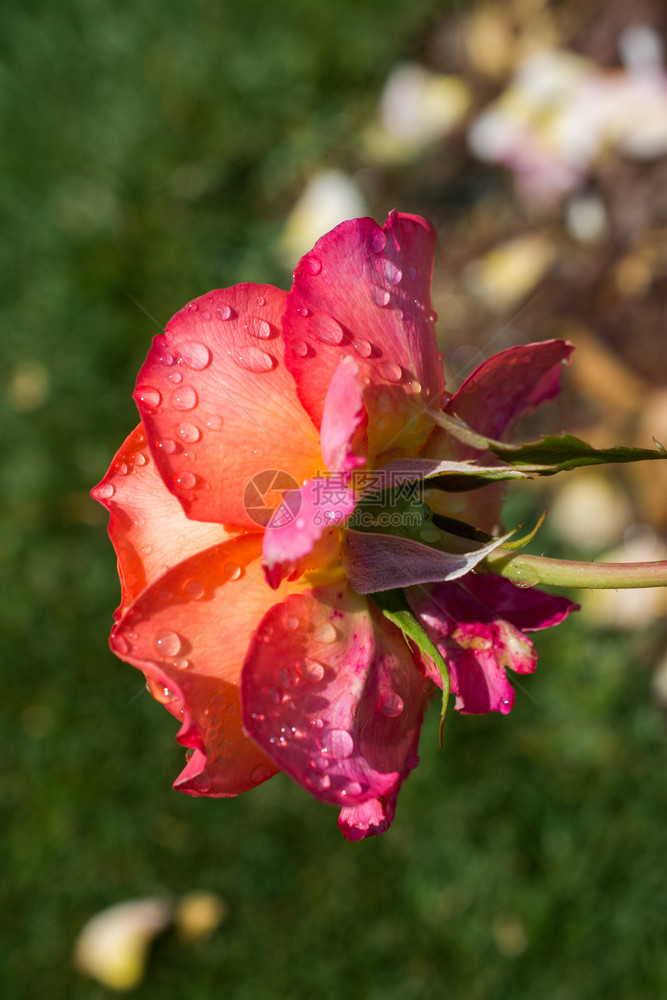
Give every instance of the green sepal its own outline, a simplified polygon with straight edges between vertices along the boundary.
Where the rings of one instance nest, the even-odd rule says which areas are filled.
[[[415,617],[402,590],[394,589],[369,595],[382,612],[384,616],[399,628],[403,634],[405,639],[414,643],[420,651],[426,655],[434,662],[441,674],[443,683],[442,702],[439,730],[439,745],[442,750],[442,736],[450,689],[450,682],[449,675],[445,661],[437,647],[430,638]]]

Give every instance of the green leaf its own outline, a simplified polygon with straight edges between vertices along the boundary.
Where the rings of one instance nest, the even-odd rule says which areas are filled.
[[[475,431],[462,421],[444,413],[437,416],[437,422],[461,443],[480,451],[491,451],[514,468],[523,472],[541,475],[551,475],[583,466],[624,463],[667,458],[667,449],[654,439],[655,449],[630,448],[622,446],[605,449],[596,449],[571,434],[545,436],[537,441],[523,444],[513,444],[492,439]]]
[[[437,647],[432,641],[417,620],[410,608],[402,590],[396,589],[370,595],[385,617],[399,628],[407,641],[412,642],[435,663],[441,674],[443,682],[443,689],[439,733],[439,743],[442,750],[442,736],[450,689],[449,675],[445,661]]]

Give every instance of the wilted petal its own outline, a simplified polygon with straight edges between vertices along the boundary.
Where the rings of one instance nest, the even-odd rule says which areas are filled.
[[[175,786],[194,795],[228,796],[237,794],[257,785],[275,773],[275,767],[242,731],[239,692],[240,674],[248,646],[259,621],[275,601],[282,599],[295,588],[287,583],[277,594],[266,585],[261,565],[261,535],[245,535],[209,549],[177,565],[139,596],[112,632],[111,646],[116,654],[146,673],[152,693],[183,723],[176,740],[195,751]]]
[[[416,761],[415,752],[421,723],[425,680],[402,636],[395,627],[372,612],[366,600],[343,586],[318,588],[290,598],[268,611],[254,637],[244,664],[242,686],[244,727],[276,764],[320,800],[344,807],[356,807],[375,800],[390,801]],[[373,817],[380,817],[376,806],[368,806],[369,834]],[[387,826],[391,819],[389,808],[383,815]]]
[[[537,655],[533,644],[515,622],[522,622],[524,627],[540,628],[561,620],[576,607],[568,601],[545,594],[522,607],[520,597],[514,601],[505,587],[477,587],[478,581],[487,579],[469,574],[464,581],[412,588],[406,592],[410,605],[421,623],[444,657],[450,676],[450,689],[456,696],[456,708],[464,713],[509,712],[514,702],[515,694],[506,676],[507,667],[519,673],[529,673],[535,670]],[[440,672],[433,668],[428,671],[432,679],[441,686]],[[493,602],[497,596],[499,607]]]
[[[441,551],[408,538],[372,532],[347,530],[343,542],[343,563],[348,579],[355,590],[361,594],[368,594],[425,583],[456,579],[466,574],[486,556],[505,542],[509,535],[499,538],[488,544],[467,552],[453,553]]]
[[[115,457],[106,475],[92,491],[92,496],[109,510],[109,535],[116,552],[121,586],[121,603],[116,613],[118,618],[144,588],[176,563],[203,549],[233,536],[219,524],[193,521],[187,518],[180,503],[165,487],[147,447],[144,430],[141,423],[125,441]]]
[[[471,574],[465,581],[466,589],[483,605],[492,610],[493,614],[510,622],[520,630],[526,632],[538,631],[559,624],[571,613],[579,609],[579,605],[562,596],[550,594],[535,587],[527,588],[518,587],[510,581],[493,574]]]
[[[298,265],[287,301],[283,326],[287,364],[296,379],[300,398],[317,427],[321,425],[327,389],[343,356],[350,355],[358,361],[364,391],[364,401],[369,417],[369,453],[418,455],[432,430],[432,422],[425,410],[425,400],[439,404],[444,383],[433,332],[430,293],[435,237],[432,228],[421,218],[393,212],[382,229],[371,218],[347,221],[322,238]]]
[[[286,293],[271,286],[246,284],[209,293],[190,303],[169,321],[164,334],[156,337],[139,376],[135,396],[157,466],[168,489],[177,496],[189,518],[252,528],[259,523],[247,510],[255,502],[246,492],[253,478],[270,470],[285,470],[297,485],[323,468],[317,433],[298,400],[293,379],[284,364],[284,345],[279,332]]]

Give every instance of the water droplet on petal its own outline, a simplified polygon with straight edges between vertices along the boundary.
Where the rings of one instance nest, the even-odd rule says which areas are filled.
[[[117,634],[114,638],[114,651],[122,655],[124,655],[128,653],[130,649],[130,644],[122,634]]]
[[[293,631],[298,630],[300,622],[297,616],[291,615],[285,619],[285,626],[288,630]]]
[[[320,662],[313,660],[306,660],[304,664],[302,665],[301,670],[306,679],[314,683],[318,683],[323,679],[325,672],[325,668]]]
[[[187,422],[180,425],[178,429],[178,433],[182,440],[188,443],[194,443],[201,439],[201,433],[198,427],[191,423]]]
[[[250,777],[253,782],[257,784],[261,783],[269,779],[272,775],[272,771],[265,765],[257,765],[251,772]]]
[[[165,366],[169,366],[173,365],[174,361],[173,355],[167,351],[164,351],[158,355],[158,361]]]
[[[338,634],[334,626],[329,622],[324,622],[314,630],[314,638],[321,643],[326,644],[334,643],[338,639]]]
[[[119,462],[118,464],[114,466],[114,470],[118,475],[123,476],[128,475],[128,467],[127,463],[123,462]]]
[[[380,253],[385,248],[386,242],[386,235],[382,229],[378,226],[376,226],[367,234],[367,243],[372,253]]]
[[[139,466],[143,466],[147,464],[147,459],[146,455],[142,452],[136,452],[133,456],[133,461],[135,465]]]
[[[322,263],[319,258],[311,254],[309,254],[302,259],[303,270],[308,274],[315,276],[321,272],[322,268]]]
[[[371,283],[370,292],[371,297],[376,304],[381,307],[387,306],[390,300],[391,296],[389,291],[382,287]]]
[[[150,409],[154,409],[158,407],[161,401],[161,393],[154,387],[145,385],[138,388],[136,392],[136,398],[139,403]]]
[[[304,317],[308,317],[311,313],[310,309],[304,306],[297,307],[297,312],[300,316]]]
[[[186,582],[183,588],[185,595],[189,598],[195,600],[200,600],[205,594],[205,587],[200,583],[202,582],[193,579]]]
[[[234,581],[239,579],[242,574],[242,569],[239,565],[232,563],[227,563],[224,567],[223,573],[226,579]]]
[[[183,376],[181,372],[177,370],[172,371],[169,376],[170,381],[177,384],[182,382]]]
[[[368,358],[372,352],[372,347],[368,340],[357,338],[353,340],[353,347],[356,353],[363,358]]]
[[[354,750],[354,742],[352,737],[347,731],[339,729],[323,730],[318,736],[317,741],[321,751],[336,759],[345,759],[350,757]]]
[[[259,339],[268,339],[271,334],[271,328],[268,322],[257,317],[249,317],[245,325],[248,333],[252,336]]]
[[[358,782],[352,781],[347,784],[344,790],[347,795],[356,796],[360,795],[362,791],[362,785]]]
[[[420,537],[425,543],[429,544],[437,542],[441,540],[442,534],[434,525],[427,525],[420,529],[419,533]]]
[[[171,405],[176,409],[185,411],[193,409],[197,404],[198,398],[195,389],[189,385],[184,385],[175,390],[171,395],[170,400]]]
[[[275,365],[274,359],[268,354],[256,347],[252,346],[235,348],[230,353],[236,364],[241,368],[248,371],[256,373],[265,373],[271,371]]]
[[[182,648],[182,640],[176,632],[166,629],[160,629],[155,634],[153,638],[153,644],[155,649],[162,657],[169,658],[176,657]]]
[[[399,383],[402,378],[402,370],[400,366],[394,362],[388,361],[382,361],[377,363],[376,368],[377,373],[384,379],[393,383]]]
[[[176,669],[180,670],[184,670],[188,669],[191,665],[190,661],[185,658],[177,658],[173,660],[171,665]]]
[[[188,367],[197,371],[202,370],[208,366],[211,360],[211,352],[206,345],[198,341],[186,341],[178,345],[178,351],[180,356],[180,360]]]
[[[411,379],[408,383],[408,387],[413,394],[419,394],[422,390],[422,386],[420,382],[416,379]]]
[[[314,331],[317,339],[326,344],[335,346],[340,344],[344,337],[344,333],[340,324],[332,317],[325,313],[320,313],[313,322]]]
[[[394,718],[402,713],[404,706],[403,700],[398,693],[391,690],[387,690],[382,693],[380,701],[380,710],[382,714],[389,718]]]
[[[217,307],[215,311],[217,318],[223,321],[229,320],[232,315],[232,310],[230,306],[226,304]]]
[[[260,294],[257,298],[257,304],[261,306],[265,305],[266,304],[266,300],[264,296]]]
[[[197,479],[195,475],[189,472],[181,472],[174,476],[174,483],[183,490],[190,490],[194,488],[197,482]]]
[[[115,493],[115,487],[109,483],[102,483],[94,488],[92,492],[95,499],[110,499]]]
[[[305,341],[301,340],[295,340],[291,342],[291,349],[294,354],[299,357],[305,357],[309,354],[309,349],[308,345]]]
[[[428,314],[428,318],[430,322],[434,323],[438,321],[438,316],[437,312],[431,310]]]
[[[206,427],[212,430],[216,431],[221,429],[223,422],[221,417],[217,414],[213,414],[206,419],[205,423]]]
[[[380,268],[387,281],[392,285],[397,285],[402,280],[403,274],[399,267],[392,261],[383,257],[380,263]]]
[[[163,439],[159,439],[156,443],[157,448],[165,454],[169,455],[174,453],[177,447],[176,442],[168,438]]]
[[[331,779],[329,775],[325,774],[314,773],[311,779],[313,785],[320,790],[324,790],[328,789],[331,785]]]
[[[141,550],[142,554],[149,555],[152,553],[153,549],[151,545],[144,545]]]
[[[199,307],[199,304],[195,301],[193,301],[188,304],[188,309],[193,312],[198,311]]]

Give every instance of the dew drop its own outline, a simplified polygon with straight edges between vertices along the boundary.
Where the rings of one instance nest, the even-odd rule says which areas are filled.
[[[422,390],[422,386],[420,382],[416,379],[411,379],[408,383],[408,387],[413,394],[419,394]]]
[[[442,538],[442,534],[437,528],[432,525],[427,525],[419,530],[420,539],[429,544],[437,542]]]
[[[230,353],[235,363],[241,368],[248,371],[256,373],[265,373],[271,371],[275,365],[274,359],[268,354],[256,347],[255,346],[234,348]]]
[[[347,784],[344,790],[347,795],[356,796],[360,795],[362,791],[362,785],[358,782],[352,781]]]
[[[128,474],[128,467],[127,463],[123,462],[120,462],[114,467],[114,471],[119,475],[124,476]]]
[[[391,296],[389,291],[382,287],[371,283],[370,288],[370,293],[371,297],[376,304],[381,307],[387,306],[390,300]]]
[[[179,670],[185,670],[190,668],[191,664],[189,660],[185,658],[175,658],[172,662],[172,667]]]
[[[255,338],[264,340],[269,338],[271,334],[271,328],[268,322],[257,317],[250,317],[245,325],[248,333]]]
[[[213,414],[206,419],[205,424],[208,429],[216,431],[221,430],[223,422],[221,417],[217,414]]]
[[[380,700],[380,710],[382,714],[389,718],[397,717],[403,711],[404,705],[403,699],[397,693],[392,690],[387,690],[382,693]]]
[[[313,276],[320,274],[322,267],[322,263],[319,258],[311,254],[309,254],[302,259],[302,267],[305,272]]]
[[[192,369],[199,371],[204,369],[210,364],[211,358],[211,351],[207,346],[199,341],[186,341],[178,345],[178,353],[183,364]]]
[[[327,774],[322,774],[314,773],[311,779],[313,785],[320,790],[327,790],[331,785],[331,777]]]
[[[259,784],[267,780],[271,777],[273,772],[265,765],[258,765],[251,771],[250,778],[254,783]]]
[[[394,262],[386,258],[382,258],[380,264],[380,268],[385,278],[391,285],[395,285],[399,284],[403,276],[402,272]]]
[[[110,499],[115,493],[115,487],[109,483],[104,483],[97,486],[92,492],[95,499]]]
[[[242,574],[242,569],[239,565],[232,563],[227,563],[224,567],[224,575],[226,579],[234,581],[239,579]]]
[[[186,582],[183,587],[185,595],[191,599],[198,600],[205,596],[205,587],[198,581],[193,579]]]
[[[197,404],[198,398],[195,389],[189,385],[184,385],[175,390],[171,395],[170,400],[171,405],[176,409],[185,411],[193,409]]]
[[[170,366],[174,364],[174,359],[171,353],[165,351],[158,355],[158,361],[165,366]]]
[[[176,384],[182,382],[183,377],[181,371],[175,370],[169,374],[169,380]]]
[[[308,345],[305,341],[301,340],[295,340],[291,342],[291,349],[294,354],[299,357],[307,357],[309,350]]]
[[[151,545],[144,545],[141,550],[142,554],[146,555],[150,555],[152,553],[153,549]]]
[[[354,748],[354,742],[352,737],[347,731],[340,729],[323,730],[319,735],[317,741],[321,751],[326,754],[338,759],[344,759],[348,758],[352,755]]]
[[[306,679],[314,683],[318,683],[324,678],[325,670],[324,666],[320,662],[313,660],[308,660],[302,665],[301,669],[303,674]]]
[[[258,295],[257,300],[256,299],[258,306],[262,306],[266,304],[266,300],[264,296],[262,295]]]
[[[313,323],[315,335],[317,339],[326,344],[335,346],[340,344],[344,337],[344,333],[340,324],[332,317],[325,313],[321,313],[316,318]]]
[[[332,644],[337,640],[338,634],[334,626],[329,622],[324,622],[314,630],[314,636],[317,641],[324,644]]]
[[[188,307],[189,311],[193,312],[198,311],[199,307],[199,304],[195,301],[193,301],[188,304]]]
[[[194,443],[200,440],[201,436],[201,432],[197,426],[189,422],[185,422],[179,426],[178,433],[182,440],[188,443]]]
[[[358,338],[353,340],[353,347],[358,356],[364,358],[368,358],[372,352],[372,346],[367,340]]]
[[[288,630],[293,631],[298,630],[300,622],[297,616],[291,615],[285,619],[285,626]]]
[[[175,452],[177,447],[176,442],[168,438],[163,438],[165,439],[160,439],[156,442],[157,448],[165,454],[170,455]]]
[[[157,389],[151,386],[145,385],[137,389],[136,394],[137,401],[149,409],[154,409],[158,407],[161,401],[161,394]]]
[[[393,383],[399,383],[402,378],[402,370],[400,366],[394,362],[388,361],[382,361],[377,363],[376,368],[377,373],[384,379]]]
[[[147,464],[147,459],[146,455],[142,452],[136,452],[133,456],[133,461],[136,466],[143,466]]]
[[[367,243],[372,253],[380,253],[385,248],[386,242],[386,235],[382,229],[378,226],[376,226],[367,234]]]
[[[428,317],[429,321],[433,323],[437,322],[438,318],[438,313],[432,310],[428,313]]]
[[[193,473],[187,472],[181,472],[174,476],[174,483],[183,490],[190,490],[194,488],[197,482],[197,478]]]
[[[297,307],[297,312],[300,316],[304,317],[308,317],[311,313],[310,309],[304,306]]]
[[[181,639],[177,633],[171,630],[165,629],[160,629],[154,634],[153,641],[154,648],[162,657],[169,658],[176,657],[182,648],[182,643]]]
[[[222,321],[226,321],[230,319],[232,315],[232,311],[231,307],[227,303],[217,307],[215,313],[218,319]]]

